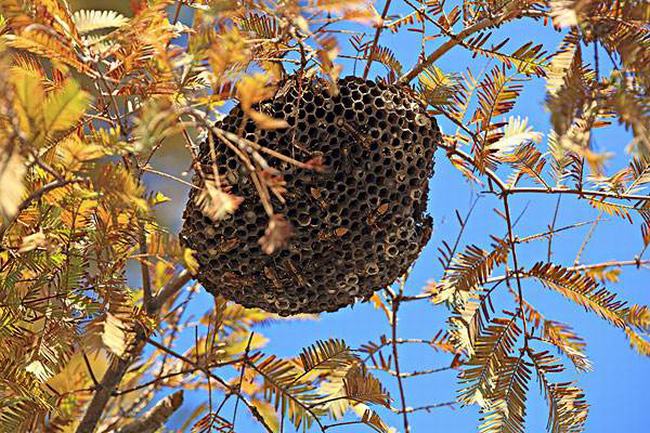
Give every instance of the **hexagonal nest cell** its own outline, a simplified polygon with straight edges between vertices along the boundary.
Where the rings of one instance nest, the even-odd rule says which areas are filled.
[[[285,248],[267,255],[259,245],[269,220],[246,168],[232,150],[215,138],[212,152],[207,140],[201,146],[199,158],[205,172],[210,173],[214,154],[220,175],[228,182],[232,194],[246,198],[234,213],[222,220],[214,221],[203,214],[195,199],[200,190],[192,189],[185,211],[181,242],[195,251],[199,266],[198,279],[208,291],[248,307],[257,307],[282,315],[335,311],[360,299],[368,299],[375,291],[392,283],[408,269],[430,237],[433,222],[426,212],[429,179],[433,172],[433,155],[441,136],[436,122],[407,87],[347,77],[338,81],[339,94],[332,94],[324,82],[316,78],[302,81],[292,75],[272,99],[261,103],[255,108],[273,117],[286,120],[290,127],[277,130],[261,130],[250,119],[243,125],[244,113],[238,105],[216,126],[300,161],[320,157],[325,169],[321,171],[300,168],[276,158],[268,158],[269,164],[281,172],[286,183],[285,204],[272,197],[274,212],[283,215],[293,227],[293,234]],[[202,181],[195,175],[195,183],[200,187]]]

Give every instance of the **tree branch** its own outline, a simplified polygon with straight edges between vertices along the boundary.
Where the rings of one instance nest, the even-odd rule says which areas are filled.
[[[363,79],[366,79],[370,70],[371,65],[374,59],[373,59],[379,39],[379,38],[384,27],[384,21],[388,13],[389,8],[392,0],[386,0],[383,11],[382,10],[381,20],[377,27],[374,37],[373,42],[369,51],[368,58],[364,71],[363,75]]]
[[[88,406],[82,419],[75,432],[78,433],[93,433],[109,401],[131,364],[138,358],[145,346],[147,339],[147,332],[142,327],[138,327],[132,345],[123,358],[118,358],[111,363],[97,387],[92,399]],[[151,302],[152,307],[150,312],[157,315],[164,304],[192,278],[187,270],[183,270],[170,281]]]
[[[118,430],[118,433],[153,433],[162,427],[169,418],[183,403],[183,390],[179,390],[161,400],[141,417],[135,420],[131,423]]]
[[[50,191],[75,183],[82,182],[84,179],[72,179],[68,180],[57,180],[50,182],[31,194],[21,203],[10,221],[0,227],[0,239],[3,238],[6,231],[18,218],[21,212],[28,208],[34,200],[40,199],[44,195]]]
[[[450,39],[444,43],[422,61],[417,64],[409,71],[399,78],[398,83],[407,84],[421,73],[424,69],[428,67],[454,47],[459,44],[465,39],[473,34],[481,31],[487,28],[497,26],[502,23],[518,16],[522,11],[521,5],[516,2],[509,2],[505,9],[502,13],[495,16],[486,18],[466,28],[454,35],[450,35]]]
[[[192,275],[187,269],[183,269],[178,275],[164,286],[158,294],[158,295],[152,298],[151,305],[151,311],[158,312],[167,301],[172,297],[186,284],[192,279]]]
[[[410,433],[410,427],[406,410],[406,401],[404,387],[399,362],[399,353],[397,343],[397,330],[398,314],[400,303],[400,298],[403,294],[404,289],[408,275],[404,275],[400,286],[398,296],[392,296],[391,303],[392,309],[391,322],[392,344],[391,342],[393,356],[393,360],[395,368],[395,375],[398,385],[399,393],[400,395],[401,409],[403,417],[404,433]]]

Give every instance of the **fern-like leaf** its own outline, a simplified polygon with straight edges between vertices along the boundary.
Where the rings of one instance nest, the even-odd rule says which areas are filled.
[[[578,371],[584,372],[592,370],[592,365],[584,352],[586,344],[582,338],[576,334],[569,325],[549,320],[545,320],[543,325],[542,338],[543,339],[556,347],[561,352],[571,360]]]
[[[453,304],[458,303],[458,296],[466,296],[473,290],[485,283],[495,267],[506,262],[509,251],[509,247],[507,243],[497,238],[493,246],[493,250],[489,252],[475,245],[471,245],[457,255],[442,279],[439,284],[439,292],[433,302],[447,302]]]
[[[127,18],[115,11],[109,10],[78,10],[73,15],[73,20],[79,33],[83,35],[94,31],[103,30],[114,28],[119,28],[125,25],[130,21]]]
[[[389,408],[390,398],[388,392],[377,378],[368,372],[364,364],[353,366],[344,379],[344,384],[345,396],[352,401],[367,403],[378,404]]]
[[[544,396],[548,402],[549,410],[547,430],[552,433],[580,433],[584,431],[586,421],[588,416],[589,406],[586,401],[583,391],[571,383],[566,382],[554,383],[549,380],[548,375],[562,372],[563,368],[556,358],[546,352],[534,352],[529,347],[528,351]]]
[[[590,198],[588,201],[590,205],[601,212],[611,216],[615,216],[626,220],[633,224],[633,221],[629,210],[631,207],[603,199]]]
[[[499,371],[496,386],[489,398],[486,413],[482,418],[482,423],[478,430],[482,433],[525,433],[526,401],[528,387],[531,377],[531,370],[524,358],[524,351],[517,357],[509,357],[505,359]]]
[[[518,170],[518,171],[527,175],[537,183],[545,187],[549,186],[544,179],[542,173],[547,161],[533,143],[526,143],[519,146],[511,153],[502,157],[502,161],[509,163]]]
[[[369,426],[374,430],[379,433],[390,433],[392,430],[384,422],[376,412],[368,408],[363,413],[360,420],[360,422]]]
[[[372,56],[373,60],[383,65],[393,74],[399,77],[402,73],[403,67],[391,49],[383,46],[378,45],[368,50],[367,56]]]
[[[515,343],[521,332],[516,323],[517,315],[511,314],[509,318],[495,318],[480,336],[476,340],[474,353],[466,363],[463,371],[460,377],[460,381],[463,386],[459,393],[459,400],[464,404],[476,403],[485,408],[488,404],[489,398],[494,392],[499,372],[508,361],[514,347]]]
[[[600,286],[597,281],[585,274],[551,263],[537,262],[527,273],[531,276],[536,278],[545,286],[558,292],[574,302],[595,313],[618,327],[624,327],[625,302],[617,299],[615,294]]]
[[[273,355],[265,356],[260,353],[252,355],[248,363],[251,369],[263,378],[264,400],[272,404],[276,410],[280,409],[286,414],[297,429],[304,425],[307,429],[313,424],[315,417],[323,414],[323,409],[316,407],[310,410],[310,405],[322,398],[317,392],[314,384],[303,376],[301,371],[291,362],[278,358]]]
[[[419,88],[420,92],[428,104],[432,106],[434,109],[439,111],[443,108],[447,108],[455,105],[457,96],[462,87],[459,76],[452,74],[445,74],[442,70],[435,66],[431,66],[423,71],[419,76]]]
[[[304,348],[300,356],[300,362],[305,373],[318,369],[333,370],[348,366],[358,361],[358,358],[354,355],[349,347],[343,340],[335,339],[330,339],[325,341],[318,341],[314,344],[308,347]]]

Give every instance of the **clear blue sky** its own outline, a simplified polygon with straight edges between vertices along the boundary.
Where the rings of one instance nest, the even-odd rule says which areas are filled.
[[[594,364],[595,372],[577,375],[569,366],[567,378],[578,381],[592,406],[587,429],[588,433],[644,433],[650,416],[645,399],[650,385],[650,362],[631,350],[622,332],[544,288],[526,281],[523,292],[528,301],[536,304],[548,318],[571,323],[588,343],[587,353]],[[272,325],[261,330],[270,340],[265,352],[294,357],[304,346],[329,337],[344,338],[351,346],[357,346],[389,332],[384,315],[369,304],[358,304],[335,313],[323,314],[318,321],[285,322]],[[480,189],[467,183],[439,151],[436,155],[436,174],[431,180],[429,211],[436,223],[431,240],[414,266],[407,288],[411,294],[418,293],[427,281],[441,278],[436,249],[443,240],[453,240],[458,230],[454,213],[457,208],[463,214]],[[618,259],[630,259],[642,249],[639,228],[624,222],[609,219],[600,225],[583,258],[583,264]],[[410,416],[413,433],[444,432],[475,432],[479,416],[475,407],[454,409],[445,408]],[[399,336],[405,338],[429,338],[446,325],[447,309],[421,301],[406,305],[400,315]],[[458,388],[454,371],[415,379],[406,379],[407,404],[412,407],[453,400]],[[552,218],[556,198],[536,196],[520,196],[512,202],[513,213],[517,215],[527,207],[526,213],[516,228],[517,235],[523,236],[545,231]],[[463,239],[463,244],[472,243],[488,248],[490,233],[504,234],[504,223],[492,212],[501,203],[491,196],[482,196]],[[539,78],[527,83],[524,93],[511,114],[527,117],[536,130],[546,134],[549,130],[549,114],[543,109],[544,83]],[[513,50],[530,39],[543,43],[550,50],[556,47],[562,35],[539,23],[528,21],[505,26],[499,33],[512,38],[506,50]],[[632,303],[650,303],[649,270],[624,269],[622,282],[610,287]],[[447,366],[450,359],[429,349],[404,347],[401,353],[402,370],[410,370]],[[393,49],[405,66],[411,65],[419,53],[420,45],[416,33],[404,32],[398,36],[385,31],[381,43]],[[447,72],[470,69],[476,74],[496,63],[482,58],[472,59],[457,47],[436,64]],[[554,257],[556,262],[571,265],[588,226],[559,235],[555,240]],[[584,202],[566,197],[561,202],[557,226],[595,219],[597,213]],[[535,433],[545,431],[547,408],[533,379],[529,394],[527,432]],[[178,203],[185,200],[185,191],[176,184],[156,181],[155,186],[174,199],[162,212],[171,229],[178,230],[182,207]],[[596,135],[594,142],[596,149],[624,153],[630,137],[622,128],[616,127]],[[521,249],[519,255],[524,267],[546,257],[546,242],[540,242]],[[237,430],[243,432],[261,431],[241,410]],[[210,304],[208,295],[203,294],[193,305],[197,317]],[[381,412],[387,422],[401,431],[401,418]],[[157,161],[170,170],[181,172],[178,161],[164,160]],[[395,1],[391,9],[392,14],[408,11],[403,3]],[[394,397],[398,396],[393,378],[383,377]],[[615,158],[610,165],[611,173],[622,166],[623,158]],[[447,121],[439,120],[444,132],[455,129]],[[371,74],[385,74],[384,67],[375,64]],[[364,426],[334,431],[365,431]],[[610,68],[601,55],[601,71]],[[351,73],[350,63],[345,63],[344,76]],[[438,43],[434,41],[428,44],[429,53]],[[342,42],[344,53],[350,46]],[[195,395],[188,400],[199,402]],[[448,2],[447,9],[457,2]]]

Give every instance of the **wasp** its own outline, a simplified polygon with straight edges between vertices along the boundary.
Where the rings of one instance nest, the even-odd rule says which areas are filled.
[[[275,287],[279,289],[283,287],[279,277],[278,276],[274,269],[265,266],[263,270],[264,270],[264,275],[271,281],[274,286]]]
[[[350,230],[344,227],[339,227],[335,229],[330,231],[320,231],[317,236],[319,240],[328,240],[342,237]]]
[[[285,268],[291,275],[297,284],[302,287],[308,287],[309,285],[303,276],[298,270],[291,259],[286,259],[282,262]]]
[[[329,207],[327,203],[322,196],[322,189],[320,188],[319,188],[314,187],[310,188],[310,193],[312,197],[316,200],[321,209],[325,210]]]
[[[378,206],[375,210],[368,215],[367,220],[368,224],[370,225],[374,225],[377,221],[380,218],[384,215],[385,215],[389,208],[389,204],[387,203],[383,203]]]
[[[236,248],[240,241],[236,238],[230,238],[219,244],[216,249],[217,249],[217,254],[225,254],[231,251]]]
[[[250,277],[243,276],[231,271],[228,271],[223,274],[222,279],[223,283],[227,286],[236,288],[247,287],[252,287],[256,284],[256,280],[254,278]]]

